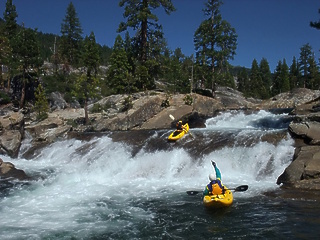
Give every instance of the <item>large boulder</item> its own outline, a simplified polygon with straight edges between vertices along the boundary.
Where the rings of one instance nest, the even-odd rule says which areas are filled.
[[[58,118],[53,118],[49,117],[49,118],[35,124],[31,125],[25,127],[25,130],[28,131],[34,140],[35,141],[41,142],[46,141],[50,143],[52,142],[59,136],[70,129],[72,127],[70,126],[65,127],[64,125],[64,121],[62,119]]]
[[[305,88],[297,88],[288,92],[282,93],[275,96],[269,99],[264,101],[260,104],[260,108],[264,109],[287,108],[296,108],[308,102],[310,102],[316,99],[320,96],[320,91],[318,90],[312,90]]]
[[[121,97],[118,95],[116,95],[111,98],[105,99],[100,101],[99,104],[104,105],[108,104],[109,108],[95,118],[92,124],[94,131],[118,130],[141,129],[144,123],[151,119],[163,110],[162,103],[165,99],[165,96],[161,94],[157,94],[155,95],[133,96],[129,109],[125,109],[125,102],[128,97]],[[159,126],[155,126],[155,128],[163,127],[163,125]]]
[[[58,109],[64,109],[68,107],[69,106],[67,102],[66,102],[61,94],[62,93],[57,92],[53,92],[49,94],[48,99],[50,104],[50,108],[53,110]]]
[[[277,184],[282,184],[288,187],[312,189],[320,189],[319,181],[320,183],[320,146],[303,146],[297,148],[294,155],[294,159],[292,163],[285,169],[284,173],[280,175],[277,181]]]
[[[291,122],[288,129],[290,133],[296,137],[298,137],[304,139],[306,143],[310,144],[311,145],[320,145],[320,122],[308,121],[306,122],[301,122],[297,123]]]
[[[2,154],[6,154],[12,157],[17,157],[18,155],[21,143],[24,133],[24,115],[20,112],[10,111],[6,111],[3,116],[0,117],[0,153]]]
[[[11,157],[15,158],[18,156],[20,147],[21,145],[22,136],[20,132],[16,130],[6,130],[8,131],[4,131],[1,135],[0,142],[0,153],[9,155]]]
[[[0,157],[0,178],[3,179],[18,180],[22,181],[23,180],[27,180],[31,178],[22,170],[18,169],[15,168],[14,164],[13,164],[9,162],[4,162]]]

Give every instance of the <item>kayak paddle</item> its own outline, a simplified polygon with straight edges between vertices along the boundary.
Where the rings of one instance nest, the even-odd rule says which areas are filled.
[[[248,189],[248,185],[242,185],[240,186],[239,186],[235,188],[231,188],[228,190],[232,190],[236,192],[242,192],[247,190]],[[185,192],[189,195],[195,195],[199,193],[201,193],[204,191],[199,191],[192,190]]]

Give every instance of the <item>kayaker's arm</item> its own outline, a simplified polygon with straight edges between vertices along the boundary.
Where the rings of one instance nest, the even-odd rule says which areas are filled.
[[[216,163],[213,161],[211,161],[216,173],[216,178],[221,180],[221,173],[217,166],[216,167]]]

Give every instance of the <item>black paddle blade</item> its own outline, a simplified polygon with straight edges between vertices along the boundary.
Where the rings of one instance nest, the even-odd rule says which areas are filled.
[[[187,194],[190,195],[195,195],[201,192],[202,191],[196,191],[190,190],[192,191],[187,191]]]
[[[237,187],[233,190],[241,192],[242,191],[246,191],[248,189],[248,185],[242,185]]]

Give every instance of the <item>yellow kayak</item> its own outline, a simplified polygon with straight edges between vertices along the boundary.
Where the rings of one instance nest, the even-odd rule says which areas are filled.
[[[189,131],[189,126],[187,122],[184,126],[183,124],[184,130],[176,130],[169,135],[168,140],[173,141],[175,141],[181,138]]]
[[[208,208],[219,208],[224,207],[231,206],[233,202],[233,196],[232,192],[228,189],[226,189],[225,194],[217,195],[212,195],[204,196],[203,201],[204,206]]]

